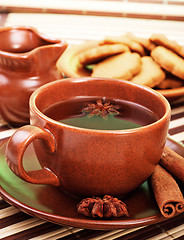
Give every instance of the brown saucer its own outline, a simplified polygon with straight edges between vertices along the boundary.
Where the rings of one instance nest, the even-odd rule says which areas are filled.
[[[67,225],[75,227],[91,229],[103,229],[107,230],[137,227],[153,224],[167,220],[160,213],[154,198],[154,195],[147,181],[134,191],[129,194],[123,201],[127,204],[130,216],[129,218],[123,217],[104,220],[98,220],[86,217],[76,212],[76,206],[80,199],[65,193],[56,187],[45,185],[36,185],[25,182],[14,175],[8,167],[5,157],[5,150],[7,142],[4,142],[0,147],[0,195],[8,202],[26,213],[36,217],[41,218],[54,223],[63,225]],[[32,146],[30,146],[25,155],[25,163],[26,169],[34,170],[40,167],[36,159]],[[167,145],[184,157],[184,146],[170,139],[167,140]],[[182,189],[184,193],[184,187]]]
[[[89,41],[83,44],[73,46],[67,49],[57,63],[57,67],[61,73],[65,75],[65,77],[79,77],[90,76],[91,72],[83,67],[79,64],[79,54],[83,52],[85,50],[98,46],[99,41]],[[160,93],[165,97],[171,102],[172,102],[179,99],[184,96],[184,87],[180,87],[174,89],[156,90]]]

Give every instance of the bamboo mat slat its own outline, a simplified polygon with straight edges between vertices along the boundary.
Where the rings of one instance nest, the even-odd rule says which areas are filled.
[[[21,12],[25,11],[30,12],[44,12],[61,13],[87,15],[93,15],[125,17],[148,18],[158,19],[177,20],[184,21],[184,5],[182,1],[158,1],[154,0],[150,1],[130,1],[126,0],[122,1],[114,0],[109,1],[99,0],[61,0],[63,1],[57,0],[34,0],[30,1],[14,0],[15,1],[7,0],[0,0],[0,7],[1,11]]]

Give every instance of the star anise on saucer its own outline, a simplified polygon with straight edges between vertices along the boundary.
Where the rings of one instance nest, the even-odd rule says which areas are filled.
[[[95,116],[99,116],[98,115],[104,118],[105,120],[109,114],[116,114],[120,113],[116,110],[119,109],[119,106],[111,104],[112,103],[108,102],[103,103],[101,99],[100,99],[96,101],[96,103],[89,103],[88,106],[83,109],[84,112],[89,113],[89,117]]]
[[[126,204],[117,198],[115,198],[109,195],[105,195],[102,199],[98,197],[94,197],[83,199],[77,206],[77,211],[89,217],[98,218],[103,218],[117,217],[126,216],[128,217],[129,215]]]

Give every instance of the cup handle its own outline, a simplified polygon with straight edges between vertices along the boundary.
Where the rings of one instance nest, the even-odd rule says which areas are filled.
[[[49,152],[52,153],[56,150],[55,139],[53,135],[48,131],[44,129],[35,126],[27,125],[20,128],[12,135],[7,144],[6,150],[6,154],[7,162],[11,170],[18,176],[22,179],[28,182],[36,184],[48,184],[56,186],[60,186],[60,181],[58,177],[49,169],[45,167],[39,170],[32,171],[26,172],[23,166],[23,156],[26,149],[30,143],[37,139],[42,139],[43,141],[46,145]]]

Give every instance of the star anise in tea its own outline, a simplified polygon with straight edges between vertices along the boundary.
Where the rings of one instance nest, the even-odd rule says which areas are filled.
[[[118,114],[120,113],[116,110],[119,109],[119,106],[111,104],[112,103],[108,102],[103,103],[100,99],[95,102],[97,103],[89,103],[88,106],[83,109],[84,112],[89,113],[89,117],[95,116],[99,116],[98,115],[104,118],[105,119],[107,118],[109,114]]]
[[[78,205],[77,207],[77,211],[89,217],[98,218],[103,218],[117,217],[126,216],[128,217],[129,215],[126,204],[117,198],[115,198],[109,195],[105,195],[102,199],[98,197],[87,198],[82,200]]]

